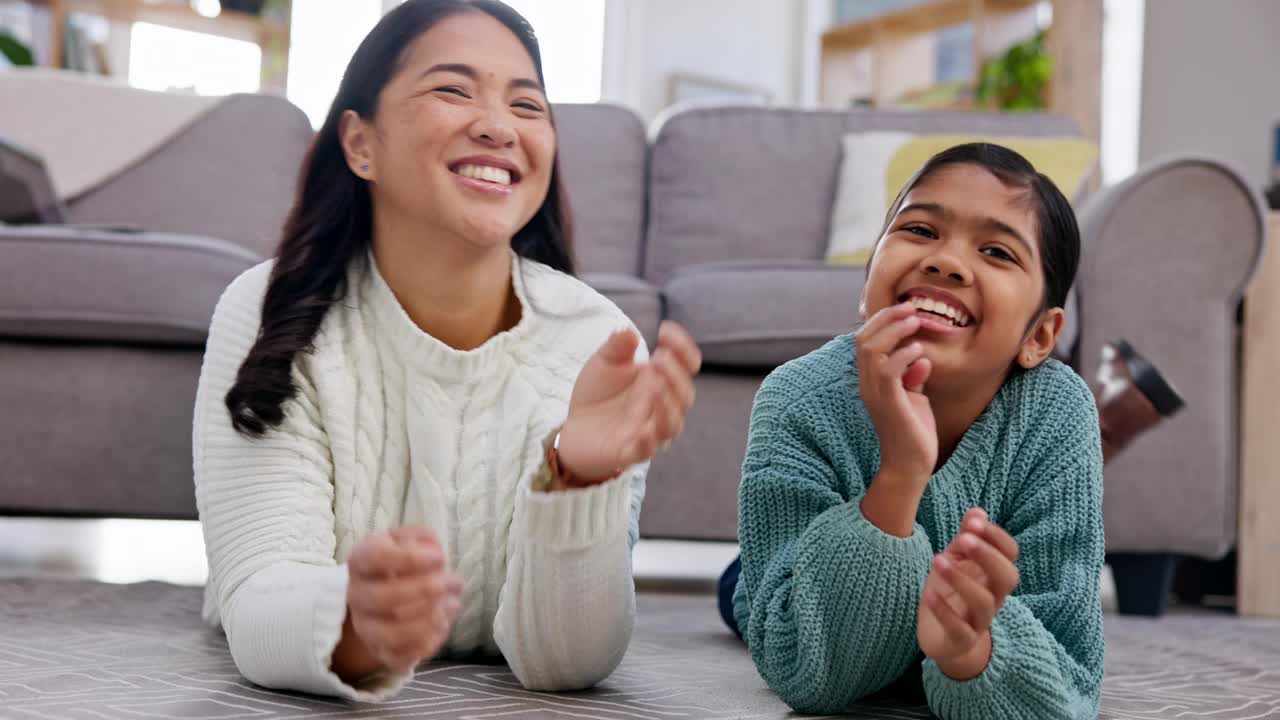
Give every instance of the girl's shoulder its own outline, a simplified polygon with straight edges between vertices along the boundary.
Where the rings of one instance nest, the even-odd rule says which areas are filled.
[[[1020,436],[1020,445],[1031,454],[1057,455],[1062,452],[1100,446],[1100,434],[1096,404],[1091,390],[1083,378],[1071,368],[1056,360],[1052,359],[1035,368],[1009,380],[1000,394],[1007,411],[1006,418],[1011,432]]]

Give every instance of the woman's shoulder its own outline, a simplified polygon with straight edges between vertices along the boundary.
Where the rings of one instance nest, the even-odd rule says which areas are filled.
[[[248,335],[256,338],[258,329],[262,304],[274,265],[274,258],[260,263],[242,272],[224,290],[216,304],[211,322],[210,342],[217,336],[228,334],[239,336]]]
[[[563,349],[577,347],[588,356],[596,350],[613,331],[630,328],[640,334],[634,323],[614,302],[582,280],[535,261],[522,259],[517,266],[518,279],[524,286],[526,298],[532,306],[528,309],[537,316],[539,324],[546,330],[542,335],[553,338],[556,345]],[[647,350],[641,340],[642,354],[647,356]]]

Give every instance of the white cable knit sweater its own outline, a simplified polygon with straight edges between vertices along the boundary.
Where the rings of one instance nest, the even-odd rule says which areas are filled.
[[[471,352],[456,351],[419,330],[404,311],[372,262],[353,262],[347,298],[331,307],[315,339],[314,352],[297,355],[292,373],[300,392],[285,405],[285,422],[261,439],[249,440],[234,432],[223,400],[258,331],[260,309],[271,267],[270,261],[247,271],[226,290],[214,314],[196,400],[193,440],[196,493],[209,562],[205,618],[224,627],[236,665],[247,679],[264,686],[365,700],[386,698],[402,686],[409,674],[351,687],[328,668],[345,619],[346,557],[363,536],[407,524],[422,524],[436,532],[464,583],[463,608],[446,646],[446,655],[501,652],[524,687],[537,690],[577,689],[593,685],[614,670],[627,648],[635,617],[630,551],[638,535],[638,516],[647,466],[636,466],[617,479],[589,489],[535,494],[528,485],[544,460],[543,441],[566,417],[570,393],[580,369],[613,330],[632,325],[613,304],[576,279],[513,255],[513,284],[524,311],[518,325]]]

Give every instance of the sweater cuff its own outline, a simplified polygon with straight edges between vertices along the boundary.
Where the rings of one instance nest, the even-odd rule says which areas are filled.
[[[846,504],[849,512],[853,533],[859,543],[869,551],[877,555],[893,557],[914,561],[923,558],[933,559],[933,552],[928,535],[920,523],[914,523],[912,535],[904,538],[887,533],[873,523],[863,514],[861,505],[862,497],[860,496]]]
[[[525,536],[535,543],[548,544],[557,549],[577,549],[593,546],[610,537],[627,535],[633,472],[630,468],[614,479],[588,487],[549,492],[534,491],[527,487],[523,488],[525,517]]]
[[[346,614],[347,567],[343,565],[319,566],[300,563],[283,563],[263,570],[238,590],[233,603],[233,612],[237,612],[236,637],[228,637],[237,664],[246,678],[265,687],[294,690],[370,702],[384,699],[396,693],[412,676],[412,672],[378,675],[354,685],[345,683],[331,668],[332,655],[341,637]]]
[[[977,677],[964,681],[955,680],[946,675],[931,658],[924,660],[922,678],[929,706],[938,717],[953,720],[981,719],[986,720],[1016,719],[1028,717],[1054,717],[1063,710],[1066,701],[1061,674],[1053,645],[1046,641],[1046,630],[1030,610],[1015,597],[1007,598],[991,625],[992,653],[988,666]]]

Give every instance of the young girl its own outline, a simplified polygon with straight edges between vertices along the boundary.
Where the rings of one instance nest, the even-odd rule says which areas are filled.
[[[276,258],[246,272],[229,287],[215,310],[195,406],[194,459],[197,498],[209,560],[205,618],[224,627],[232,656],[246,678],[264,686],[365,699],[385,698],[404,684],[418,662],[438,655],[501,654],[526,689],[561,690],[590,687],[614,670],[628,646],[635,611],[630,559],[648,459],[678,432],[693,398],[692,379],[701,361],[697,348],[678,326],[663,326],[651,361],[622,312],[572,276],[570,229],[558,176],[555,133],[533,32],[519,15],[494,0],[408,0],[386,16],[358,48],[304,165],[297,198]]]
[[[864,327],[776,370],[762,385],[754,404],[740,496],[741,573],[733,599],[733,618],[766,682],[795,710],[830,714],[917,671],[932,712],[945,720],[1096,718],[1103,667],[1103,634],[1098,582],[1104,552],[1101,509],[1103,464],[1095,402],[1083,379],[1049,356],[1063,325],[1066,296],[1078,267],[1079,231],[1067,199],[1020,155],[996,145],[969,144],[946,150],[930,160],[899,193],[870,263],[863,296]]]

